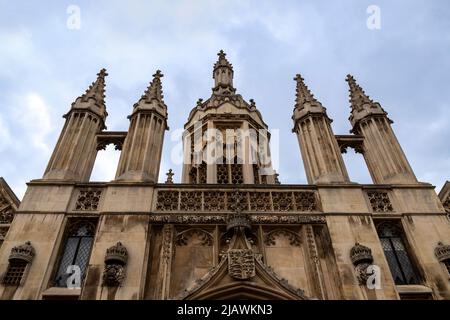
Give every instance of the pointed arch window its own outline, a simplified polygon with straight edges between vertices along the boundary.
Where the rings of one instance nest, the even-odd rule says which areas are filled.
[[[190,171],[189,174],[190,178],[190,182],[194,184],[206,184],[207,182],[207,166],[205,162],[204,161],[198,166],[193,166]]]
[[[88,220],[76,220],[74,221],[69,221],[68,227],[63,245],[57,270],[54,281],[55,286],[60,287],[67,287],[67,279],[71,274],[67,272],[68,267],[74,265],[79,267],[81,272],[81,280],[83,280],[86,272],[94,239],[96,227],[96,221]]]
[[[257,164],[254,164],[252,165],[253,169],[254,183],[256,184],[260,184],[259,169],[259,168]]]
[[[377,231],[391,272],[394,279],[395,284],[399,285],[420,284],[420,278],[409,254],[401,227],[395,222],[386,222],[388,221],[380,223],[377,227]]]

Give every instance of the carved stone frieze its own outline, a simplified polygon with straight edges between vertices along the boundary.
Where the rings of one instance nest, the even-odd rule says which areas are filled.
[[[251,211],[259,211],[264,212],[271,211],[271,207],[270,194],[269,192],[251,192],[249,193],[250,199],[250,207]]]
[[[274,211],[279,211],[284,212],[289,211],[293,211],[293,204],[292,193],[290,192],[272,192],[272,197],[273,207]]]
[[[227,224],[227,215],[189,215],[156,214],[150,215],[149,219],[151,223],[163,223],[186,224]],[[312,215],[248,215],[250,222],[256,224],[305,224],[309,223],[322,224],[326,223],[326,219],[324,216]]]
[[[180,210],[191,211],[201,211],[202,209],[202,192],[196,191],[182,191],[181,194],[180,206]]]
[[[172,191],[162,190],[158,192],[157,199],[157,204],[156,209],[160,211],[173,211],[178,210],[179,196],[179,192],[177,191]]]
[[[282,191],[247,191],[243,190],[225,191],[219,191],[185,190],[181,189],[179,190],[158,190],[156,208],[157,211],[204,211],[208,212],[225,211],[234,211],[238,210],[242,211],[259,212],[316,212],[320,211],[316,192],[312,191],[296,191],[290,192]]]

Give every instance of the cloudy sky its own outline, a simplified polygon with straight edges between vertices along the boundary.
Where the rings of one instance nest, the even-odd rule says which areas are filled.
[[[212,85],[212,69],[218,50],[223,49],[234,66],[236,88],[247,99],[253,98],[269,127],[280,131],[280,180],[284,183],[307,183],[296,137],[291,131],[295,89],[294,74],[301,73],[317,98],[327,107],[335,134],[347,134],[350,128],[347,84],[344,80],[348,73],[353,74],[369,95],[381,103],[394,121],[393,128],[419,180],[430,182],[439,190],[450,174],[450,1],[403,1],[359,0],[331,1],[194,0],[176,1],[17,1],[0,0],[0,172],[21,199],[26,189],[26,182],[42,176],[63,124],[62,115],[69,110],[71,102],[85,90],[103,66],[108,69],[107,88],[108,130],[128,130],[127,117],[157,68],[164,72],[163,84],[171,131],[166,133],[160,180],[168,168],[173,168],[178,182],[181,175],[181,166],[172,162],[171,151],[178,142],[174,134],[181,128],[198,98],[209,98]],[[92,178],[96,181],[113,179],[119,154],[109,149],[99,154]],[[368,183],[370,178],[362,158],[350,152],[344,157],[351,177],[355,182]],[[366,11],[371,4],[379,7],[381,20],[380,29],[369,29],[366,22],[372,15]],[[79,8],[80,22],[73,21]]]

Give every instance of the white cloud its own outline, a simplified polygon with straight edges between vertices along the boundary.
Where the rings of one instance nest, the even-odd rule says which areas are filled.
[[[27,93],[25,99],[25,106],[21,108],[17,108],[14,116],[15,116],[17,123],[21,126],[22,132],[22,136],[18,139],[31,142],[33,147],[46,154],[50,154],[50,147],[47,138],[53,129],[51,117],[50,113],[51,107],[47,105],[41,96],[36,93]]]
[[[9,128],[4,120],[3,119],[1,114],[0,117],[0,151],[2,151],[6,149],[10,146],[11,142],[11,136]]]

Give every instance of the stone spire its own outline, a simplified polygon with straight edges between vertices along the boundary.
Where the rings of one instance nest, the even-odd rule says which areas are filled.
[[[105,77],[109,75],[106,71],[106,69],[102,68],[97,75],[97,79],[93,82],[85,92],[85,93],[78,98],[77,101],[80,100],[83,102],[88,102],[90,98],[91,99],[94,99],[96,104],[99,106],[101,106],[105,107]]]
[[[313,95],[306,85],[301,75],[298,73],[294,79],[297,83],[296,90],[296,102],[292,118],[294,122],[294,126],[293,130],[297,135],[308,181],[309,184],[324,183],[347,183],[349,179],[337,141],[331,127],[331,120],[328,116],[325,108]]]
[[[144,99],[149,103],[153,100],[155,100],[161,103],[164,103],[163,98],[162,86],[161,79],[164,75],[162,74],[160,70],[157,70],[155,74],[153,76],[153,81],[152,81],[142,97]]]
[[[296,90],[296,102],[295,107],[298,108],[302,109],[307,103],[318,106],[318,107],[322,107],[322,104],[316,99],[307,86],[304,82],[304,78],[299,74],[298,73],[294,79],[297,83]]]
[[[158,180],[162,150],[164,138],[164,131],[168,130],[167,121],[168,116],[167,107],[163,100],[161,79],[163,75],[158,69],[153,76],[152,81],[137,103],[134,104],[133,111],[129,117],[130,121],[130,126],[122,150],[116,175],[116,180],[147,182],[156,183]]]
[[[232,64],[226,59],[226,55],[222,49],[218,54],[219,57],[217,62],[215,64],[213,70],[213,78],[215,81],[215,86],[213,89],[213,94],[224,95],[229,95],[234,94],[236,90],[233,86],[233,76],[234,74]]]
[[[352,109],[357,109],[361,108],[366,104],[370,105],[374,103],[374,102],[364,91],[357,83],[355,79],[351,74],[347,75],[346,81],[348,82],[350,94],[350,101]]]
[[[44,175],[44,179],[49,180],[62,180],[82,182],[88,182],[93,168],[97,152],[97,133],[106,129],[105,122],[107,115],[105,100],[105,77],[108,75],[105,69],[101,69],[97,75],[97,79],[90,85],[86,92],[77,98],[72,104],[68,113],[64,115],[66,122],[48,165]]]
[[[326,112],[326,108],[316,99],[307,86],[304,82],[304,78],[298,73],[294,79],[297,83],[296,88],[296,96],[293,120],[296,121],[304,117],[309,114],[314,113],[319,113],[323,114],[328,118]]]
[[[137,103],[134,104],[134,108],[133,113],[142,110],[154,110],[164,117],[167,117],[167,107],[163,99],[164,98],[161,79],[164,75],[162,74],[160,70],[157,70],[155,74],[153,75],[153,79],[150,83],[148,87]]]
[[[387,115],[385,111],[378,102],[374,102],[365,92],[358,84],[353,76],[349,74],[346,79],[347,83],[348,81],[350,95],[351,113],[350,120],[353,126],[359,121],[367,116],[372,114]],[[391,120],[388,121],[392,122]]]
[[[387,113],[381,106],[380,103],[372,100],[357,83],[352,75],[348,75],[346,79],[349,85],[351,109],[351,114],[349,118],[352,126],[351,132],[357,135],[363,136],[363,154],[374,183],[377,184],[416,184],[417,180],[411,167],[392,129],[391,125],[392,121],[388,118]]]

